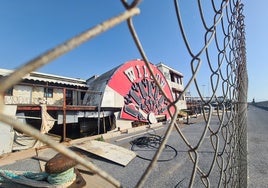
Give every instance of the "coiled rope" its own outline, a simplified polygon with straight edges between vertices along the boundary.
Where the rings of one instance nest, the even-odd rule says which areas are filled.
[[[8,170],[0,170],[0,182],[4,181],[4,179],[1,179],[1,176],[5,178],[6,180],[13,181],[19,183],[33,186],[38,187],[46,187],[49,185],[45,184],[41,184],[46,182],[52,185],[60,185],[66,187],[74,182],[76,178],[76,174],[74,168],[71,168],[63,172],[51,174],[44,172],[27,172],[22,174],[18,174],[12,171]]]
[[[50,174],[45,172],[41,173],[37,173],[27,172],[22,175],[26,177],[27,178],[32,179],[38,181],[46,181],[51,184],[56,185],[62,185],[67,183],[72,182],[75,180],[76,176],[75,171],[74,173],[74,168],[71,168],[63,172],[59,173]]]

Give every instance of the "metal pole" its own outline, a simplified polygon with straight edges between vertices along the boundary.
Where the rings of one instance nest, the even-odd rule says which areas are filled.
[[[66,88],[63,88],[63,139],[61,140],[65,141],[66,139]]]
[[[102,120],[103,118],[103,130],[105,134],[106,132],[106,128],[105,119],[104,112],[102,112],[103,116]]]
[[[101,101],[102,96],[102,92],[100,95],[100,98],[98,106],[98,120],[97,124],[98,128],[98,136],[100,133],[100,115],[101,111],[100,113],[101,109],[101,103],[102,99]]]

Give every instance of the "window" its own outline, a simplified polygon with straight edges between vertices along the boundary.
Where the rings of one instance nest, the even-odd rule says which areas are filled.
[[[183,85],[182,81],[182,77],[179,77],[178,79],[178,83],[182,85]]]
[[[172,72],[170,72],[171,80],[171,81],[182,85],[182,77],[179,75]]]
[[[52,98],[53,96],[53,88],[44,88],[44,97],[48,98]]]
[[[72,98],[73,97],[73,93],[72,90],[66,90],[66,98]]]
[[[5,91],[5,96],[13,96],[13,87]]]
[[[85,92],[81,92],[80,95],[80,100],[83,100],[86,93]]]
[[[73,103],[73,91],[71,90],[66,89],[66,97],[65,95],[66,99],[66,104],[68,105],[72,105]]]
[[[176,99],[178,99],[182,93],[182,92],[177,90],[173,88],[172,91],[175,98]],[[184,96],[181,96],[183,97],[179,100],[184,100]]]
[[[170,75],[172,83],[173,82],[175,82],[175,74],[171,72]]]

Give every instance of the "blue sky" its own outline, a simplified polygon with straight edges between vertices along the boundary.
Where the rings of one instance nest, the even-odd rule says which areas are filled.
[[[0,68],[14,69],[53,47],[111,17],[121,13],[124,9],[120,1],[78,0],[79,1],[69,0],[42,0],[38,1],[34,0],[0,0]],[[70,77],[86,79],[92,76],[101,74],[129,60],[140,58],[140,55],[130,35],[126,23],[122,23],[114,28],[100,35],[72,51],[64,55],[47,65],[36,71]],[[175,69],[183,73],[185,77],[185,84],[189,79],[190,71],[190,67],[185,47],[183,43],[180,35],[173,5],[173,1],[162,1],[144,0],[139,6],[142,13],[134,18],[134,24],[149,60],[155,64],[162,62]],[[266,54],[267,54],[265,45],[268,41],[267,32],[268,27],[265,20],[268,16],[266,8],[268,4],[268,0],[262,0],[256,1],[244,0],[244,11],[246,27],[246,37],[249,83],[249,93],[248,100],[251,101],[253,97],[258,101],[264,100],[268,100],[268,92],[265,87],[268,80],[264,78],[267,71]],[[203,34],[204,30],[195,21],[198,17],[193,13],[196,8],[196,1],[181,0],[182,15],[188,24],[185,24],[193,50],[197,50],[203,45],[197,40],[203,40]],[[200,73],[198,79],[200,89],[206,95],[211,95],[209,80],[205,67]],[[210,12],[208,7],[205,12]]]
[[[268,99],[268,81],[267,77],[268,71],[267,55],[268,33],[268,22],[267,24],[268,13],[267,8],[268,4],[268,0],[261,0],[255,1],[248,0],[244,1],[245,7],[244,15],[245,13],[246,35],[247,61],[247,65],[249,77],[249,89],[248,98],[250,102],[254,97],[256,101],[262,101]]]

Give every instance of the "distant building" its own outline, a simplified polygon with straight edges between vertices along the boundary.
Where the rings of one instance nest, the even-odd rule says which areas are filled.
[[[179,110],[183,109],[187,109],[186,103],[185,94],[182,95],[183,90],[184,92],[183,78],[183,74],[177,71],[162,63],[160,63],[156,65],[158,68],[164,75],[167,80],[170,87],[172,91],[173,98],[175,99],[179,99],[177,103],[176,104]],[[180,100],[179,98],[180,96]]]
[[[45,100],[45,103],[49,105],[63,105],[63,101],[66,100],[66,104],[73,105],[81,105],[85,92],[88,87],[85,80],[53,75],[36,72],[32,72],[27,75],[23,77],[22,81],[6,91],[4,98],[5,104],[12,104],[23,105],[21,104],[35,105],[40,104],[40,100]],[[0,69],[0,77],[6,76],[12,72],[12,70]],[[65,90],[65,99],[64,96],[64,88]]]
[[[131,60],[97,77],[95,76],[87,80],[89,90],[99,90],[104,94],[99,96],[86,93],[84,100],[84,104],[94,105],[101,104],[101,107],[117,107],[121,109],[120,112],[114,113],[116,127],[120,129],[127,129],[134,126],[138,122],[151,123],[155,123],[160,119],[169,119],[170,117],[167,108],[168,104],[166,100],[159,90],[152,78],[143,60]],[[173,101],[173,99],[169,85],[163,74],[155,65],[151,64],[151,67],[158,81],[169,98]],[[110,114],[106,110],[106,115]]]
[[[42,109],[41,105],[45,104],[47,111],[52,118],[56,120],[52,131],[63,135],[63,140],[66,136],[66,129],[72,129],[71,126],[66,126],[66,124],[79,122],[79,115],[78,110],[96,110],[96,107],[81,107],[82,102],[85,94],[88,88],[85,80],[66,77],[36,72],[31,72],[22,78],[22,81],[7,90],[4,95],[4,103],[7,105],[17,105],[16,116],[21,120],[39,129],[40,129],[42,122]],[[14,71],[0,68],[0,78],[8,75]],[[62,130],[66,128],[65,131]]]

